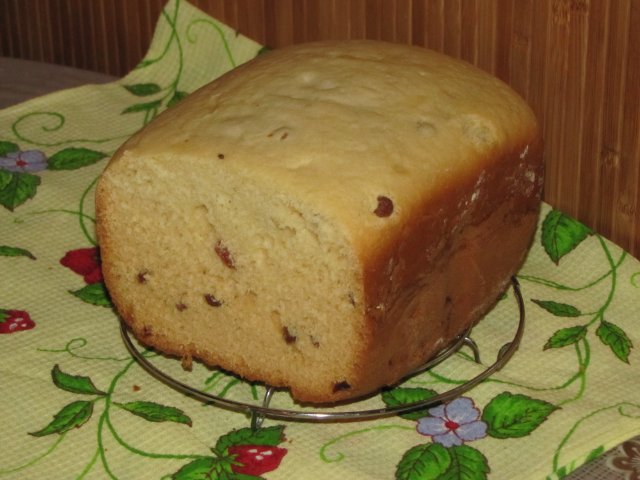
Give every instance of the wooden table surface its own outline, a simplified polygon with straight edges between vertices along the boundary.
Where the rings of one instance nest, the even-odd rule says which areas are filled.
[[[59,90],[90,83],[105,83],[115,80],[116,77],[100,73],[63,66],[45,63],[6,57],[0,57],[0,109],[25,101],[29,99]]]

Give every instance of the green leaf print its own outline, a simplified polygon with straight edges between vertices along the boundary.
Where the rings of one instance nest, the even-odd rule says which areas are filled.
[[[39,437],[56,433],[63,433],[73,428],[79,428],[90,419],[93,412],[93,402],[89,401],[75,401],[65,406],[54,416],[54,420],[41,430],[29,433],[30,435]]]
[[[599,446],[591,451],[587,457],[585,461],[585,463],[587,463],[595,459],[601,455],[605,452],[605,448],[603,446]]]
[[[180,91],[176,91],[168,102],[166,107],[170,107],[176,104],[187,96],[189,96],[187,92]]]
[[[245,428],[233,431],[220,437],[215,445],[214,450],[220,454],[224,454],[231,445],[259,445],[278,446],[284,439],[283,431],[285,427],[281,425],[271,427],[261,428],[255,431],[250,428]]]
[[[117,406],[135,415],[152,422],[163,422],[168,421],[185,424],[192,427],[192,421],[190,417],[186,415],[183,411],[177,408],[168,406],[161,405],[157,403],[145,401],[134,401],[136,402],[120,403],[113,403]]]
[[[544,249],[552,261],[558,264],[561,258],[577,247],[588,235],[592,234],[591,229],[574,219],[557,210],[551,210],[544,219],[542,226],[542,233],[541,238]]]
[[[112,305],[107,291],[105,285],[101,282],[97,283],[89,284],[79,290],[69,291],[76,297],[87,303],[98,306],[111,307]]]
[[[48,161],[48,170],[72,170],[93,164],[107,156],[105,153],[100,152],[84,148],[69,147],[60,151],[51,156]]]
[[[5,182],[4,187],[0,191],[0,203],[6,208],[11,211],[31,198],[35,196],[37,188],[41,181],[39,176],[26,173],[11,173],[9,182]]]
[[[449,468],[438,480],[485,480],[490,470],[486,457],[480,452],[474,448],[465,445],[449,447],[449,453],[451,457],[451,464]]]
[[[0,170],[0,191],[4,189],[11,182],[13,177],[11,173],[11,172],[1,169]]]
[[[397,467],[395,476],[396,480],[434,480],[440,478],[450,467],[452,460],[448,449],[437,443],[418,445],[410,449],[404,454]]]
[[[127,85],[124,86],[129,92],[137,96],[146,96],[153,95],[161,91],[161,87],[155,83],[139,83],[141,84]]]
[[[575,326],[557,330],[542,348],[545,350],[552,348],[559,348],[574,344],[583,339],[587,332],[587,326]]]
[[[559,480],[564,479],[568,475],[567,468],[568,467],[563,467],[553,472],[556,474],[556,475]]]
[[[512,394],[508,392],[503,392],[492,399],[484,409],[482,419],[487,425],[487,435],[496,438],[517,438],[526,436],[540,426],[557,407],[545,401],[536,399],[520,394]]]
[[[231,471],[232,460],[224,457],[204,457],[195,460],[185,465],[170,477],[174,480],[229,480],[258,479],[259,477],[237,474]]]
[[[415,388],[399,387],[382,393],[382,400],[387,406],[394,407],[418,402],[426,400],[437,395],[437,392],[433,390],[421,388]],[[409,420],[417,420],[429,414],[426,409],[400,414],[400,417]]]
[[[25,249],[17,247],[13,247],[4,245],[0,245],[0,256],[17,257],[21,257],[21,256],[29,258],[35,260],[36,258],[31,252]]]
[[[83,376],[76,376],[68,374],[60,370],[59,366],[55,365],[53,368],[51,373],[54,385],[61,389],[69,392],[81,394],[102,395],[106,395],[106,393],[97,389],[89,377]]]
[[[628,358],[632,347],[632,342],[623,330],[614,324],[603,320],[600,324],[596,331],[596,333],[604,345],[609,346],[613,353],[621,360],[629,364]]]
[[[4,156],[10,153],[19,151],[20,150],[19,146],[15,143],[8,141],[0,141],[0,156]]]
[[[128,107],[122,111],[123,114],[130,113],[141,112],[145,112],[156,109],[161,105],[161,100],[157,100],[151,102],[135,104]]]
[[[550,301],[532,299],[532,302],[556,316],[561,317],[577,317],[581,315],[581,311],[572,305]]]
[[[263,55],[272,51],[272,49],[266,46],[262,46],[258,51],[256,55],[257,56]]]

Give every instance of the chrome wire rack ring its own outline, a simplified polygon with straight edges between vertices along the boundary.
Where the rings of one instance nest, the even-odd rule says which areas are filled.
[[[277,389],[266,385],[266,391],[261,404],[253,404],[217,396],[186,384],[170,376],[155,366],[135,347],[125,324],[121,321],[121,334],[128,351],[148,373],[174,389],[203,402],[234,411],[244,413],[251,416],[251,427],[255,429],[260,428],[264,419],[293,420],[312,422],[331,422],[374,419],[392,416],[430,407],[453,399],[476,386],[502,368],[517,350],[524,332],[525,316],[525,308],[518,281],[513,277],[512,286],[517,303],[519,315],[517,328],[513,339],[502,346],[499,350],[496,361],[470,380],[449,390],[418,402],[372,409],[343,411],[336,412],[318,409],[306,410],[283,409],[270,407],[270,402]],[[459,336],[453,344],[445,349],[432,359],[403,378],[400,383],[406,381],[410,378],[426,371],[445,360],[465,346],[471,348],[476,363],[480,363],[479,349],[470,336],[471,327],[466,332]]]

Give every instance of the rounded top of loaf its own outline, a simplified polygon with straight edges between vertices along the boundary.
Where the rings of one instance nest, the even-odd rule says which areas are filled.
[[[366,243],[373,231],[382,236],[410,216],[409,206],[422,204],[439,189],[467,175],[477,176],[494,160],[510,152],[521,151],[538,137],[535,117],[524,101],[503,82],[467,63],[423,48],[373,41],[347,41],[302,44],[268,52],[208,84],[166,111],[124,145],[116,157],[143,158],[172,155],[179,169],[180,158],[187,156],[214,163],[221,171],[246,177],[248,181],[271,186],[277,194],[299,199],[321,216],[336,219],[353,243]]]

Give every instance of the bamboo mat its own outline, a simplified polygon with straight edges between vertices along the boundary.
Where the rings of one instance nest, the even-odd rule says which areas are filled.
[[[640,54],[640,29],[631,27],[640,23],[640,1],[531,0],[194,0],[192,4],[259,43],[274,47],[318,39],[341,38],[370,38],[423,45],[467,60],[507,81],[530,103],[541,122],[545,133],[547,169],[544,199],[571,214],[635,255],[640,255]],[[122,76],[132,69],[146,52],[164,1],[157,0],[0,0],[0,54],[63,64]]]

